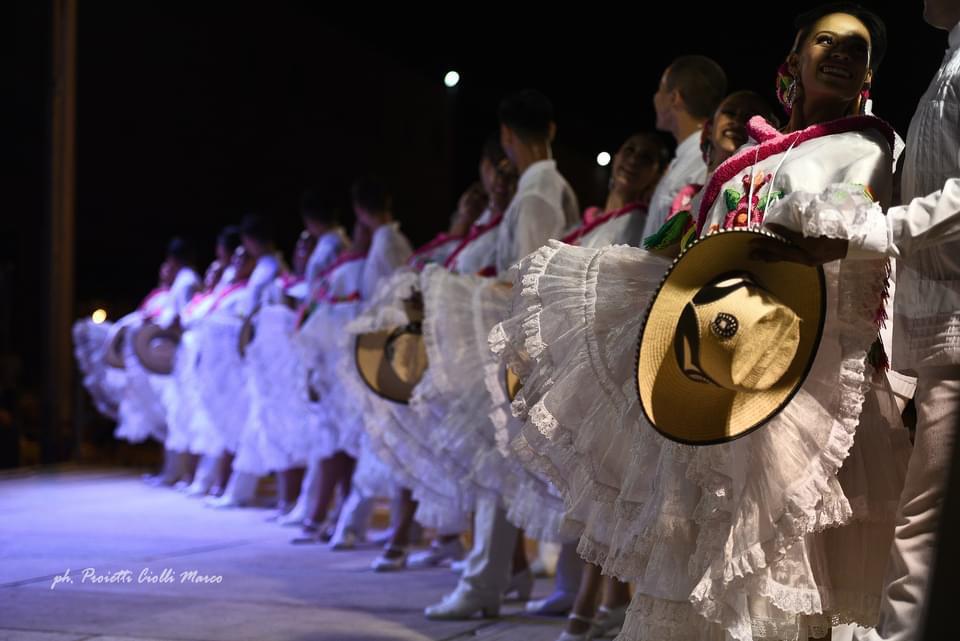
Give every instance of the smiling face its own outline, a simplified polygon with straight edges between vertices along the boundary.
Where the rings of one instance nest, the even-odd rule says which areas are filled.
[[[813,24],[788,61],[791,72],[799,79],[806,104],[819,102],[854,102],[873,76],[869,68],[871,48],[871,38],[867,27],[856,17],[843,13],[834,13],[822,17]]]
[[[612,173],[612,189],[621,193],[626,200],[633,200],[653,185],[658,179],[662,171],[659,162],[659,154],[653,143],[647,138],[636,134],[625,141],[614,157]]]
[[[234,277],[235,282],[248,279],[252,273],[256,263],[254,258],[242,245],[235,250],[231,263],[235,270]]]

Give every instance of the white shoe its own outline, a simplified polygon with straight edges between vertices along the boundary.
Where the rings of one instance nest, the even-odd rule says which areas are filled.
[[[495,618],[499,616],[501,603],[498,597],[483,597],[466,588],[458,586],[456,590],[443,598],[441,602],[427,607],[424,611],[425,618],[432,620],[465,620],[470,619],[479,612],[485,618]]]
[[[404,569],[407,565],[407,558],[408,556],[406,548],[394,549],[388,548],[372,562],[372,569],[376,572],[381,572],[396,571]],[[387,552],[399,552],[399,555],[393,556],[387,556]]]
[[[207,495],[210,489],[209,487],[205,487],[203,483],[199,481],[195,481],[185,490],[185,494],[187,497],[194,498],[201,497]]]
[[[502,594],[505,599],[511,594],[515,594],[518,601],[529,601],[532,594],[535,580],[531,571],[528,568],[513,575],[507,587]]]
[[[352,529],[347,529],[338,537],[332,538],[329,543],[329,548],[333,551],[343,551],[355,549],[358,541],[358,536],[354,533]]]
[[[526,612],[530,614],[546,616],[563,616],[567,614],[573,606],[575,595],[567,592],[555,592],[544,599],[533,601],[529,601],[526,605]]]
[[[206,507],[217,509],[228,509],[246,507],[251,504],[247,501],[242,501],[228,494],[225,494],[219,497],[208,497],[205,503]]]
[[[467,559],[462,559],[460,560],[451,562],[450,567],[452,571],[458,574],[462,574],[465,570],[467,566]]]
[[[562,631],[556,641],[590,641],[595,638],[594,632],[595,630],[595,621],[586,617],[572,613],[567,618],[571,620],[577,620],[588,625],[587,631],[580,633],[571,633],[566,630]]]
[[[431,545],[430,549],[410,555],[407,565],[411,568],[418,569],[438,566],[448,560],[456,561],[461,559],[465,556],[465,551],[461,541],[457,538],[446,543],[441,543],[434,541]]]
[[[599,638],[615,636],[624,624],[627,611],[626,605],[611,609],[601,605],[598,609],[596,617],[594,618],[591,630],[591,638]]]
[[[306,519],[307,518],[306,509],[301,509],[298,504],[293,510],[282,516],[277,521],[277,523],[284,526],[301,526]]]

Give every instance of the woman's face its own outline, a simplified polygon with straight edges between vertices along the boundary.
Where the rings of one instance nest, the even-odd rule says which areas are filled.
[[[808,104],[815,100],[840,101],[854,101],[872,77],[869,67],[871,48],[871,41],[868,29],[857,17],[843,13],[834,13],[820,18],[811,28],[797,50],[789,59],[791,70],[800,80],[804,96]]]
[[[306,266],[310,256],[316,246],[317,238],[305,230],[300,235],[295,246],[293,257],[293,269],[295,274],[302,275],[306,272]]]
[[[256,262],[251,254],[241,245],[235,251],[231,263],[235,271],[234,281],[238,281],[248,279],[252,273]]]
[[[632,136],[625,141],[614,157],[612,173],[612,189],[631,196],[642,193],[654,184],[661,174],[662,170],[658,163],[659,155],[657,150],[651,142],[642,136]]]
[[[472,225],[483,213],[488,203],[488,196],[482,185],[478,182],[471,185],[461,196],[458,202],[458,207],[449,230],[450,234],[456,236],[466,235]]]
[[[230,251],[228,247],[221,243],[217,243],[215,251],[216,259],[219,262],[223,265],[227,265],[230,261],[232,256]]]
[[[761,110],[749,96],[743,95],[739,96],[735,95],[729,97],[722,102],[715,113],[711,128],[711,142],[714,150],[725,159],[731,155],[741,146],[747,142],[748,136],[746,125],[750,118]]]
[[[173,262],[169,259],[167,259],[160,265],[159,276],[160,285],[164,287],[170,287],[172,284],[176,275]]]

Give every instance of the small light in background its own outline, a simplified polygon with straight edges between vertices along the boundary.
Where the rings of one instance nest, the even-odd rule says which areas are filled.
[[[107,317],[107,312],[103,309],[97,309],[92,313],[91,318],[94,324],[101,324],[106,321]]]
[[[460,77],[459,72],[451,70],[447,72],[444,78],[444,84],[449,88],[453,88],[459,83]]]
[[[609,153],[604,151],[605,152],[600,152],[597,156],[596,160],[598,165],[602,167],[608,166],[611,160],[611,157]]]

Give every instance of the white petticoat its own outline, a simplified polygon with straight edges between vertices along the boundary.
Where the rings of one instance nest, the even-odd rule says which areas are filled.
[[[487,344],[487,337],[492,327],[507,314],[511,301],[511,289],[496,280],[470,275],[459,275],[431,266],[424,270],[421,278],[425,308],[424,337],[429,363],[429,374],[414,391],[413,407],[422,415],[442,417],[431,436],[430,447],[456,475],[464,489],[466,498],[479,493],[495,494],[502,499],[511,521],[533,537],[545,540],[557,540],[561,504],[556,494],[542,476],[527,472],[509,450],[510,431],[518,429],[520,424],[506,419],[505,369],[497,363]]]
[[[364,429],[361,411],[348,383],[355,370],[353,337],[343,329],[359,313],[360,303],[351,301],[319,305],[310,315],[300,329],[296,341],[304,367],[308,370],[311,383],[319,396],[322,409],[318,414],[310,449],[312,459],[327,458],[340,449],[355,457],[360,453],[361,439]]]
[[[458,531],[465,525],[471,503],[456,480],[461,471],[445,464],[447,460],[437,457],[430,446],[435,427],[443,417],[415,412],[409,405],[395,402],[380,397],[365,385],[355,367],[348,381],[362,413],[367,436],[367,444],[390,469],[397,484],[410,490],[418,503],[415,519],[423,525],[443,532]],[[386,280],[387,286],[381,286],[362,314],[347,326],[347,331],[354,335],[406,325],[409,321],[403,302],[414,290],[419,291],[419,275],[411,271],[401,270]],[[430,376],[429,367],[423,376]]]
[[[124,370],[109,366],[105,361],[105,355],[114,331],[119,330],[120,324],[106,322],[98,324],[89,319],[80,319],[74,323],[72,331],[74,342],[74,352],[78,366],[83,376],[83,383],[99,412],[112,419],[117,419],[126,379]]]
[[[887,404],[866,414],[875,429],[863,429],[859,444],[871,458],[855,457],[838,479],[837,471],[850,451],[868,386],[865,356],[876,334],[873,318],[881,299],[885,271],[877,263],[843,264],[842,279],[836,264],[827,267],[829,321],[814,367],[799,394],[767,427],[727,445],[693,448],[668,442],[641,420],[634,380],[637,339],[645,310],[667,267],[666,261],[642,250],[623,247],[580,249],[553,242],[521,263],[514,315],[492,332],[491,342],[524,379],[514,409],[526,422],[513,444],[528,465],[554,480],[568,507],[564,533],[581,535],[579,552],[609,573],[637,583],[634,605],[623,638],[721,638],[725,632],[738,639],[788,638],[802,627],[821,628],[835,618],[870,623],[875,615],[876,575],[844,575],[853,556],[883,567],[889,542],[882,526],[855,527],[855,523],[891,524],[899,483],[890,472],[901,464],[902,448],[890,444],[899,416]],[[870,496],[862,513],[851,507],[850,496]],[[831,549],[834,539],[849,539],[838,557]],[[835,534],[815,534],[851,522]],[[829,591],[824,587],[840,582],[844,589]]]
[[[242,319],[226,314],[215,313],[206,317],[191,330],[197,332],[199,357],[196,363],[196,383],[199,400],[209,420],[207,429],[195,432],[192,437],[190,447],[191,452],[202,455],[219,456],[225,452],[236,452],[239,445],[240,435],[246,422],[249,409],[249,399],[246,387],[246,372],[238,350]]]
[[[164,399],[167,411],[167,423],[168,427],[165,448],[181,452],[187,451],[198,434],[213,429],[201,399],[197,368],[200,355],[200,343],[196,332],[189,329],[183,333],[176,354],[172,376],[176,393],[165,395]]]
[[[166,409],[162,396],[176,392],[171,376],[153,374],[144,369],[134,351],[134,335],[141,326],[141,322],[131,320],[124,338],[124,360],[126,375],[126,383],[119,409],[119,422],[114,434],[118,438],[134,443],[139,443],[151,438],[163,442],[166,436]]]
[[[238,470],[260,475],[306,465],[311,413],[302,380],[307,374],[291,339],[296,321],[296,313],[284,305],[268,305],[261,308],[256,317],[254,337],[246,349],[247,389],[250,400],[250,409],[235,462]]]

